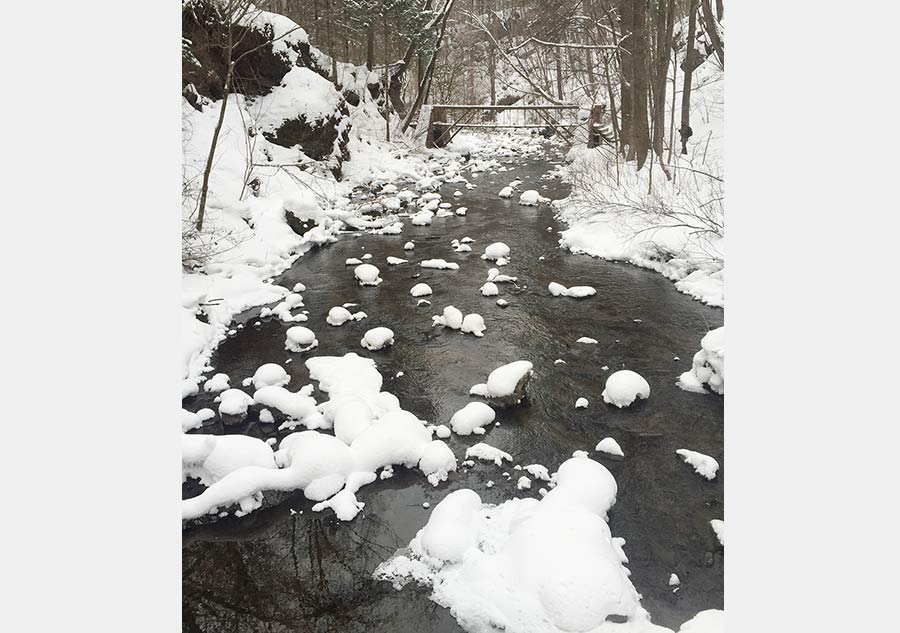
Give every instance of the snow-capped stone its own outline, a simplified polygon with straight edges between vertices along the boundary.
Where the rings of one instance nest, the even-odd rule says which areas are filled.
[[[683,458],[686,463],[692,466],[697,473],[709,480],[715,479],[719,466],[718,462],[713,458],[704,454],[686,449],[677,449],[675,453]]]
[[[486,328],[484,320],[482,316],[476,313],[466,314],[463,320],[460,329],[463,333],[471,333],[478,337],[482,337]]]
[[[520,196],[519,200],[519,204],[525,206],[537,206],[539,202],[546,199],[539,195],[539,191],[533,190],[525,190]]]
[[[306,289],[305,285],[301,282],[297,282],[294,286],[293,289],[293,293],[300,293],[305,291]]]
[[[475,385],[470,390],[469,394],[490,398],[496,398],[504,404],[518,404],[524,397],[527,384],[533,373],[533,365],[530,361],[519,360],[499,367],[491,372],[488,377],[487,382]]]
[[[318,341],[313,331],[303,326],[293,326],[286,331],[285,349],[292,352],[298,353],[308,351],[318,346]]]
[[[620,370],[613,373],[607,378],[604,390],[601,395],[606,403],[622,408],[629,406],[637,399],[647,399],[650,395],[650,386],[644,378],[632,370]]]
[[[725,535],[725,524],[724,520],[714,519],[710,520],[710,524],[720,544],[724,547]]]
[[[499,292],[498,286],[493,282],[487,282],[481,286],[480,290],[482,295],[486,297],[493,296],[498,296]]]
[[[246,393],[240,389],[232,388],[220,393],[215,400],[219,402],[218,411],[220,416],[225,424],[235,424],[241,422],[246,415],[249,406],[253,404],[253,399]]]
[[[203,426],[203,423],[215,417],[215,413],[212,409],[204,408],[196,412],[192,412],[184,409],[181,410],[181,427],[183,432],[185,432],[199,428]]]
[[[624,453],[616,440],[610,437],[606,437],[599,442],[595,447],[595,451],[602,452],[613,456],[624,457]]]
[[[678,576],[674,573],[672,573],[669,578],[668,582],[669,586],[676,586],[680,585],[680,580]]]
[[[391,256],[389,256],[385,259],[388,265],[398,265],[409,262],[407,261],[409,260]]]
[[[486,443],[480,442],[466,449],[465,458],[474,458],[495,463],[498,466],[502,466],[503,460],[512,461],[511,455]]]
[[[551,282],[548,286],[548,290],[554,297],[563,296],[574,298],[583,298],[595,295],[596,293],[596,289],[590,286],[575,286],[568,288],[563,285],[556,282]]]
[[[442,441],[439,439],[433,441],[426,445],[422,451],[422,455],[418,463],[418,467],[426,476],[429,482],[434,486],[447,479],[450,472],[456,471],[457,467],[457,461],[451,449]]]
[[[340,326],[349,321],[354,320],[360,320],[367,317],[366,313],[361,311],[351,314],[345,307],[337,306],[330,309],[326,318],[326,322],[330,325],[335,326]]]
[[[505,186],[498,192],[498,196],[502,198],[511,198],[513,194],[513,187]]]
[[[229,383],[230,379],[228,375],[223,373],[217,373],[205,382],[203,388],[204,392],[210,393],[220,392],[229,388]]]
[[[411,221],[412,225],[417,226],[426,226],[431,224],[434,217],[434,213],[430,210],[424,209],[413,216]]]
[[[450,420],[450,426],[454,432],[460,435],[480,434],[484,434],[484,427],[494,421],[496,413],[493,408],[486,404],[481,402],[470,402],[464,407],[454,413]]]
[[[724,394],[724,373],[725,335],[723,326],[707,333],[701,340],[701,349],[693,356],[692,370],[682,373],[677,382],[678,386],[685,390],[702,393],[706,392],[704,384],[708,385],[711,390],[719,394]]]
[[[516,486],[518,490],[526,490],[531,488],[531,480],[526,476],[521,476],[518,480]]]
[[[576,343],[593,344],[597,344],[598,340],[590,337],[582,336],[576,340]]]
[[[255,391],[253,398],[254,402],[271,410],[274,409],[288,419],[278,428],[283,429],[292,429],[301,424],[310,429],[326,428],[331,427],[317,407],[317,403],[310,395],[311,387],[309,386],[296,392],[291,392],[280,386],[268,386]]]
[[[550,481],[551,477],[547,468],[540,464],[532,464],[524,467],[523,470],[527,472],[535,479],[546,481]]]
[[[462,207],[458,207],[455,211],[455,214],[459,216],[465,216],[467,213],[468,208],[464,206],[460,206]]]
[[[456,270],[459,269],[459,264],[452,262],[448,262],[443,259],[431,259],[420,262],[420,266],[423,268],[442,269]]]
[[[504,308],[508,306],[508,302],[504,299],[500,298],[502,299],[498,299],[496,303],[499,307]]]
[[[352,265],[354,266],[363,264],[363,261],[357,258],[347,258],[345,261],[345,265],[349,266]]]
[[[462,326],[464,318],[462,312],[458,309],[451,305],[445,307],[441,315],[432,316],[433,326],[439,325],[453,329],[460,329]]]
[[[376,327],[367,331],[360,342],[361,346],[371,351],[376,351],[388,346],[393,345],[394,341],[394,333],[391,329],[384,327]]]
[[[486,247],[484,252],[481,258],[487,260],[507,260],[510,254],[510,250],[509,246],[501,242],[495,242]]]
[[[428,284],[422,283],[418,283],[410,289],[410,294],[414,297],[418,297],[427,296],[432,294],[432,289]]]
[[[581,397],[580,397],[576,400],[575,404],[575,408],[577,409],[586,408],[589,406],[589,402],[587,398]]]
[[[451,429],[445,425],[442,424],[435,427],[435,436],[441,439],[446,439],[450,437],[451,433]]]
[[[410,250],[410,251],[415,249],[415,245],[413,241],[408,241],[403,246],[404,250]]]
[[[380,272],[378,268],[371,264],[360,264],[354,270],[354,274],[356,278],[361,286],[377,286],[384,280],[379,276]]]
[[[259,367],[255,372],[252,378],[252,385],[257,389],[271,385],[284,386],[290,382],[290,377],[284,368],[277,364],[273,363],[266,363]]]

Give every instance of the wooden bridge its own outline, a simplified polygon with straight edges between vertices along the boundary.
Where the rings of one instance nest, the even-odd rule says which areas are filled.
[[[482,105],[437,104],[422,107],[420,125],[427,121],[426,147],[443,147],[450,143],[457,134],[464,129],[487,130],[510,129],[539,129],[544,133],[557,135],[571,146],[586,142],[588,147],[594,147],[604,142],[615,144],[615,137],[607,116],[605,105],[599,104],[591,107],[588,116],[580,120],[579,112],[588,109],[572,104],[546,105]]]

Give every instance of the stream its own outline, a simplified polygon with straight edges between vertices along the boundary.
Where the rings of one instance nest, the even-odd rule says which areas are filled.
[[[383,389],[396,395],[404,408],[432,424],[448,423],[453,413],[472,400],[467,391],[499,365],[521,359],[532,361],[535,372],[522,405],[497,411],[497,422],[483,435],[447,438],[461,469],[435,488],[418,472],[395,467],[395,477],[368,485],[357,495],[366,506],[353,522],[339,522],[330,510],[315,514],[301,492],[266,498],[278,500],[242,518],[230,517],[186,528],[183,539],[183,631],[266,631],[415,633],[462,631],[448,610],[428,600],[428,590],[411,584],[400,591],[372,578],[374,568],[411,540],[428,519],[430,509],[454,489],[473,488],[486,503],[500,503],[512,497],[536,496],[543,482],[533,481],[531,490],[516,490],[519,471],[480,461],[468,470],[461,465],[466,448],[482,440],[511,454],[516,465],[543,464],[552,472],[576,450],[585,450],[610,470],[618,484],[617,501],[608,515],[612,535],[624,538],[630,576],[654,622],[675,629],[702,609],[723,609],[724,552],[708,522],[723,517],[723,401],[720,395],[685,393],[674,382],[687,369],[704,333],[723,324],[724,312],[693,300],[656,272],[567,252],[558,247],[560,227],[550,206],[524,207],[496,195],[514,177],[553,200],[566,196],[569,188],[557,179],[540,179],[562,158],[553,151],[541,159],[515,159],[506,172],[465,175],[478,189],[466,190],[463,183],[444,184],[442,200],[469,207],[467,216],[436,217],[431,226],[413,227],[405,217],[402,235],[343,234],[337,243],[315,248],[274,282],[290,288],[299,281],[306,285],[303,299],[320,346],[304,355],[284,351],[286,324],[273,317],[258,322],[259,307],[237,317],[245,327],[221,343],[210,364],[228,375],[234,387],[267,361],[280,364],[293,376],[287,388],[293,391],[310,382],[304,361],[311,356],[357,353],[375,359],[384,380]],[[651,384],[651,398],[621,410],[604,403],[600,395],[608,374],[623,367],[637,371]],[[479,290],[492,264],[479,258],[485,246],[499,240],[511,246],[511,260],[500,272],[518,277],[518,286],[502,283],[498,297],[481,297]],[[449,305],[483,315],[487,328],[483,339],[431,325],[431,317]],[[370,253],[385,282],[376,287],[360,287],[345,259]],[[708,482],[674,453],[682,447],[715,457],[721,466],[716,479]],[[224,429],[219,421],[200,430],[205,433],[244,433],[265,438],[286,436],[251,416],[244,424]],[[366,329],[385,325],[395,332],[394,346],[372,353],[359,346]],[[329,308],[355,302],[368,318],[333,328],[324,322]],[[550,282],[595,286],[597,295],[581,300],[549,295]],[[608,435],[616,439],[625,453],[624,460],[593,451],[595,444]],[[408,289],[420,281],[432,286],[431,306],[418,307]],[[441,258],[461,264],[458,271],[420,269],[419,260]],[[212,394],[200,394],[183,402],[190,411],[213,405]],[[454,253],[449,242],[469,236],[475,239],[470,253]],[[387,266],[387,255],[410,259],[408,264]],[[677,592],[667,583],[673,571],[682,580]],[[582,396],[591,401],[587,409],[575,409],[574,402]],[[574,342],[583,335],[599,340],[597,345]],[[402,250],[408,240],[415,241],[415,251]],[[509,301],[505,309],[495,304],[498,298]]]

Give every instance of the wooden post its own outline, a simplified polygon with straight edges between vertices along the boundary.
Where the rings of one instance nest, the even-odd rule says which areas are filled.
[[[601,122],[605,112],[605,104],[597,104],[592,106],[588,122],[588,136],[587,147],[590,148],[597,147],[600,143],[601,138],[597,130],[602,124]]]
[[[427,148],[433,148],[437,146],[436,141],[443,133],[441,123],[445,121],[446,115],[446,111],[442,108],[432,108],[428,122],[428,129],[425,144]]]

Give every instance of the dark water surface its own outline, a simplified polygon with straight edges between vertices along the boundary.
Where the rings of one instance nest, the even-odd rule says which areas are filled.
[[[461,463],[466,447],[483,440],[512,454],[515,464],[543,463],[552,472],[576,450],[586,450],[612,472],[618,482],[618,499],[609,516],[612,534],[624,538],[632,579],[655,623],[675,628],[702,609],[723,608],[723,552],[708,522],[723,517],[723,402],[721,396],[686,393],[674,385],[679,374],[688,369],[704,332],[723,324],[723,312],[692,300],[655,272],[569,253],[558,248],[558,225],[549,206],[527,207],[496,197],[497,190],[515,178],[555,200],[568,192],[558,180],[541,180],[551,163],[520,159],[510,172],[466,176],[480,187],[467,191],[462,183],[443,185],[444,200],[469,207],[466,217],[436,218],[430,227],[413,227],[407,219],[401,236],[348,235],[303,257],[276,282],[289,288],[302,280],[309,326],[321,342],[310,355],[284,352],[285,324],[271,318],[254,327],[259,308],[240,316],[245,328],[222,343],[212,361],[216,371],[228,374],[234,387],[266,361],[282,364],[292,376],[291,391],[311,382],[303,362],[311,355],[342,355],[350,350],[375,359],[384,378],[383,389],[396,394],[404,408],[433,424],[447,423],[454,412],[472,400],[467,390],[499,365],[524,358],[535,364],[528,399],[517,408],[501,410],[486,435],[446,439]],[[517,470],[481,462],[434,488],[419,473],[397,468],[395,477],[366,486],[357,497],[367,505],[354,521],[342,524],[329,511],[313,513],[301,493],[266,499],[280,501],[240,519],[233,517],[185,530],[183,548],[183,614],[185,631],[445,632],[461,630],[447,610],[429,601],[428,591],[411,584],[399,592],[370,576],[376,566],[410,541],[427,520],[426,500],[432,507],[451,491],[469,486],[490,504],[525,495],[537,496],[538,480],[529,491],[516,491]],[[604,404],[600,395],[609,372],[622,368],[637,370],[651,385],[651,398],[623,411]],[[519,277],[519,287],[499,283],[504,310],[478,292],[491,265],[479,257],[486,245],[501,240],[511,247],[511,262],[500,272]],[[431,317],[449,304],[483,316],[488,327],[483,339],[431,326]],[[380,286],[360,288],[343,260],[370,252],[385,281]],[[706,481],[674,453],[683,447],[716,457],[721,467],[715,481]],[[366,329],[382,325],[395,330],[395,345],[385,352],[367,352],[358,344]],[[369,318],[334,328],[324,322],[329,308],[356,302]],[[550,282],[597,287],[597,296],[582,300],[551,297],[546,288]],[[285,436],[250,418],[245,425],[223,431],[219,422],[201,432],[242,432],[261,437]],[[627,456],[618,461],[592,451],[598,440],[615,437]],[[421,281],[433,287],[432,306],[418,307],[408,288]],[[420,269],[418,261],[439,257],[461,264],[458,271]],[[451,239],[474,237],[472,253],[453,253]],[[191,410],[214,404],[203,394],[184,404]],[[672,571],[680,577],[682,587],[675,593],[667,582]],[[386,266],[388,255],[411,259],[409,264]],[[574,409],[575,399],[584,396],[591,402],[587,409]],[[598,345],[575,344],[581,335],[598,339]],[[412,239],[417,249],[404,253],[401,246]]]

